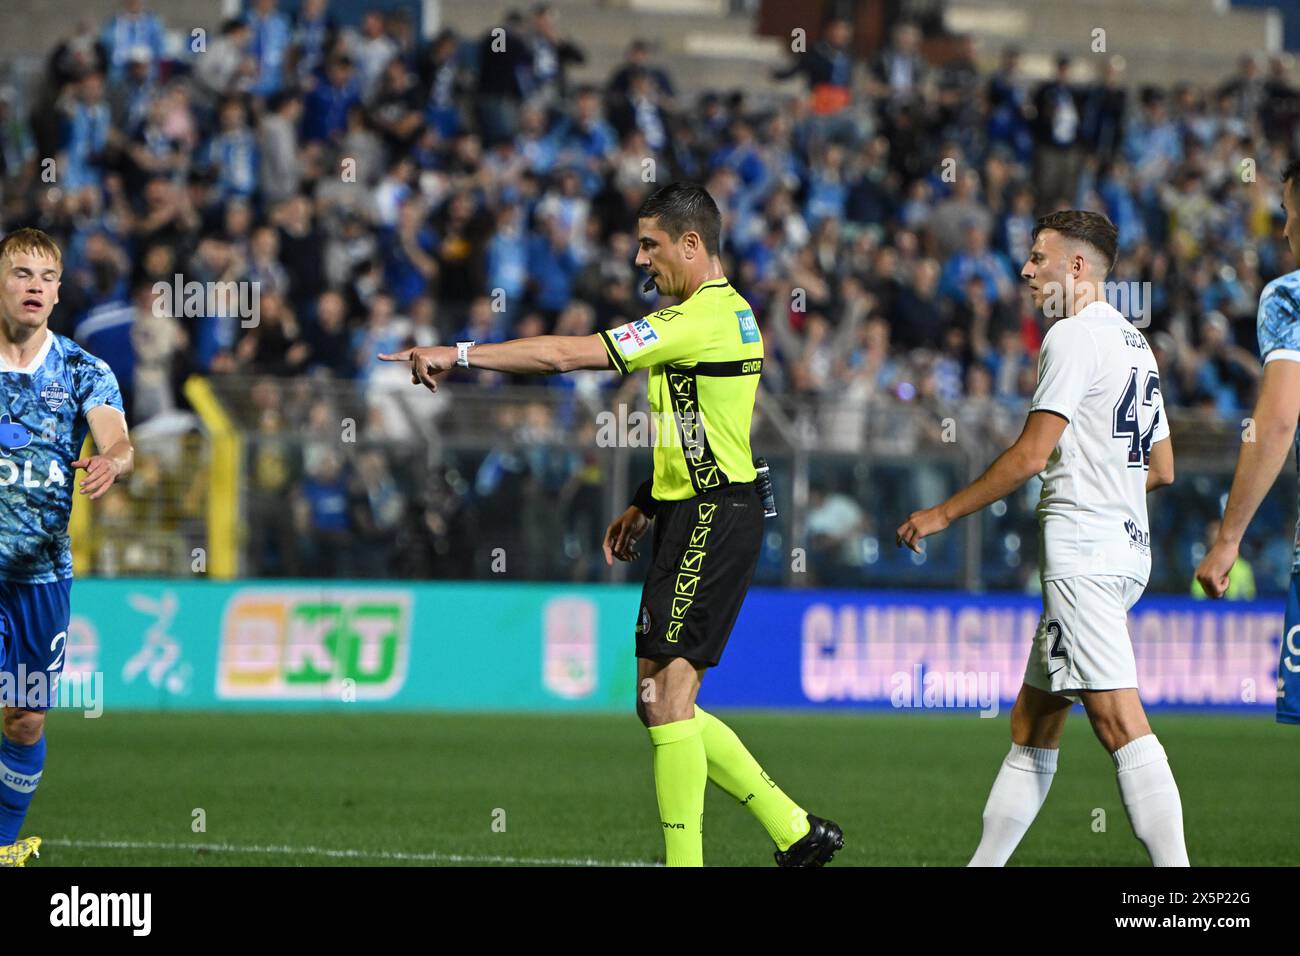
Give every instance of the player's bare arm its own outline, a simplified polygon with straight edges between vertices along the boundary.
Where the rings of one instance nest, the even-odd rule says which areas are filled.
[[[1222,522],[1215,542],[1197,568],[1196,578],[1210,597],[1221,597],[1227,590],[1229,572],[1237,559],[1240,543],[1247,527],[1279,474],[1290,450],[1300,418],[1300,362],[1281,360],[1268,362],[1265,367],[1260,393],[1253,413],[1254,441],[1243,441]]]
[[[133,469],[134,451],[129,439],[126,420],[122,412],[107,405],[101,405],[89,410],[86,415],[98,453],[88,458],[83,458],[72,462],[73,468],[85,468],[87,473],[79,486],[79,491],[93,500],[103,495],[118,478],[128,476]]]
[[[634,546],[650,526],[651,519],[637,505],[631,505],[609,525],[604,537],[603,548],[607,564],[612,566],[614,558],[626,562],[635,560],[639,555]]]
[[[1157,488],[1171,485],[1174,480],[1174,457],[1170,439],[1166,437],[1154,443],[1151,448],[1146,486],[1146,491],[1149,493]]]
[[[514,374],[548,374],[563,373],[581,369],[607,370],[612,368],[608,354],[599,336],[594,334],[587,336],[564,336],[546,335],[473,346],[467,351],[471,367]],[[422,384],[431,391],[437,391],[436,377],[456,367],[458,349],[449,345],[406,349],[397,353],[378,355],[381,361],[409,361],[412,366],[412,384]]]
[[[945,530],[953,521],[979,510],[1013,492],[1032,476],[1043,471],[1068,422],[1061,415],[1045,411],[1030,412],[1021,434],[1015,443],[998,457],[980,477],[939,505],[913,513],[896,531],[896,544],[920,553],[919,543],[924,537]]]

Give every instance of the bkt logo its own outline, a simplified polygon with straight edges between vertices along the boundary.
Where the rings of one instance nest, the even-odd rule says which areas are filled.
[[[221,699],[355,699],[389,699],[405,684],[410,630],[410,592],[356,588],[329,588],[307,591],[241,591],[230,600],[224,615],[216,692]]]
[[[1140,529],[1130,518],[1125,522],[1124,527],[1129,536],[1130,540],[1136,545],[1142,548],[1150,548],[1149,533]]]

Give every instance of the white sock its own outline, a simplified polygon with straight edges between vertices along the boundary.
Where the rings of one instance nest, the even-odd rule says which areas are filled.
[[[1154,734],[1149,734],[1129,742],[1114,753],[1120,794],[1135,834],[1148,851],[1154,866],[1189,866],[1184,837],[1180,795],[1164,750]]]
[[[1058,750],[1027,747],[1013,744],[992,787],[983,815],[983,832],[981,841],[968,866],[1003,866],[1016,848],[1039,811],[1047,795],[1057,766]]]

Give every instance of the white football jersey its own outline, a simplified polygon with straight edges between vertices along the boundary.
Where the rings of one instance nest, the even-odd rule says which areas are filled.
[[[1094,302],[1072,317],[1058,320],[1045,335],[1039,357],[1039,382],[1029,410],[1055,412],[1069,421],[1041,476],[1043,487],[1037,510],[1040,526],[1040,557],[1044,581],[1080,575],[1125,575],[1146,583],[1149,577],[1151,557],[1145,487],[1152,444],[1169,436],[1157,365],[1145,338],[1116,309],[1103,302]]]

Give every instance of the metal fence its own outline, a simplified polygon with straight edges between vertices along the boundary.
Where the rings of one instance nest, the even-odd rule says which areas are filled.
[[[132,432],[136,463],[133,473],[94,502],[76,493],[70,525],[75,573],[111,577],[189,576],[206,570],[209,542],[206,506],[208,487],[210,445],[196,417],[180,414]]]
[[[606,567],[601,549],[603,532],[651,470],[652,438],[642,376],[614,382],[596,372],[525,386],[449,382],[435,395],[409,384],[408,372],[357,383],[327,379],[217,378],[210,383],[240,435],[237,572],[244,577],[347,577],[569,581],[640,580],[650,557],[648,540],[636,562]],[[875,396],[776,396],[760,391],[751,444],[771,464],[780,515],[768,521],[757,583],[795,587],[935,588],[1027,591],[1038,587],[1037,480],[927,542],[924,556],[894,547],[893,530],[914,510],[937,503],[979,474],[1017,436],[1027,409],[990,399],[946,405]],[[93,509],[90,573],[192,575],[192,550],[204,540],[206,440],[193,430],[141,441],[137,477]],[[1177,414],[1171,417],[1178,481],[1148,497],[1154,558],[1150,590],[1186,594],[1205,545],[1208,526],[1222,511],[1241,439],[1241,423]],[[1243,547],[1261,594],[1279,594],[1287,587],[1295,513],[1295,473],[1289,465],[1265,501]]]

